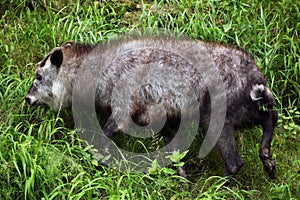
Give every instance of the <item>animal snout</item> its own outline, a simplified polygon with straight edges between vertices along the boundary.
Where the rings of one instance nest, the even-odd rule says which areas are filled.
[[[31,105],[31,98],[26,95],[25,98],[26,103],[30,105]]]
[[[34,105],[36,102],[35,98],[31,97],[33,96],[27,95],[26,94],[25,99],[26,103],[29,105]]]

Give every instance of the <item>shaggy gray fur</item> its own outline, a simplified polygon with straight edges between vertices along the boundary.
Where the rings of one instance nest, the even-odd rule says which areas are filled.
[[[47,104],[54,109],[61,107],[71,107],[73,86],[78,70],[96,66],[89,66],[89,62],[95,65],[102,57],[101,52],[111,52],[113,59],[105,67],[104,73],[99,76],[95,102],[97,111],[106,121],[103,132],[112,139],[115,132],[128,130],[130,118],[121,116],[124,107],[120,106],[112,110],[112,104],[126,106],[134,122],[143,126],[153,123],[153,120],[162,118],[158,115],[167,115],[167,124],[162,131],[166,143],[171,141],[176,131],[178,120],[185,109],[181,107],[187,100],[188,96],[181,90],[183,85],[189,87],[199,101],[200,125],[205,134],[208,128],[212,110],[211,106],[213,101],[210,96],[210,92],[208,88],[213,87],[216,79],[211,72],[218,72],[224,84],[226,99],[226,113],[225,123],[220,136],[216,145],[225,163],[224,175],[235,175],[243,165],[234,140],[234,130],[244,128],[250,128],[256,125],[262,125],[263,133],[259,154],[263,164],[270,178],[275,178],[275,163],[271,156],[270,148],[273,132],[277,122],[277,112],[272,109],[275,104],[272,93],[266,84],[265,78],[256,65],[253,56],[243,49],[220,44],[191,41],[186,39],[178,40],[170,38],[152,37],[141,37],[132,39],[116,41],[107,46],[102,44],[95,46],[67,42],[60,47],[52,49],[42,61],[37,64],[35,71],[35,79],[25,98],[29,105]],[[185,57],[181,57],[179,51],[185,51],[189,54],[203,52],[199,58],[197,67],[195,62],[190,63]],[[120,80],[125,90],[131,95],[129,99],[122,99],[122,94],[114,94],[114,89],[118,86]],[[138,88],[131,87],[136,80],[132,73],[148,80]],[[170,75],[164,80],[156,80],[156,72]],[[146,66],[142,69],[151,69],[153,63],[161,64],[153,71],[142,70],[136,66]],[[125,53],[119,54],[124,46],[129,46],[133,49]],[[157,108],[161,108],[166,112],[161,114]],[[267,109],[261,111],[260,107],[264,105]],[[185,176],[185,172],[180,169],[180,174]],[[161,105],[161,107],[153,107],[153,105]],[[199,68],[204,70],[199,73]],[[112,99],[113,94],[117,98]]]

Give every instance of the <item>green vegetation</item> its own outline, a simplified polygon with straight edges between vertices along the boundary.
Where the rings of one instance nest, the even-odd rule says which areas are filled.
[[[300,84],[300,1],[289,0],[271,1],[246,0],[242,1],[201,0],[113,1],[97,1],[75,2],[67,0],[59,2],[53,0],[45,1],[16,0],[18,1],[3,0],[0,4],[0,164],[0,199],[195,199],[300,199],[300,124]],[[238,135],[239,147],[245,166],[230,184],[227,179],[214,176],[222,174],[223,164],[219,158],[215,159],[211,156],[203,160],[193,160],[187,163],[192,178],[187,180],[177,176],[172,169],[155,166],[158,170],[143,174],[124,173],[102,166],[92,158],[77,136],[68,113],[62,112],[56,113],[44,107],[32,108],[25,104],[24,97],[32,82],[35,63],[41,60],[49,50],[67,40],[81,41],[95,43],[103,41],[119,33],[127,32],[139,28],[165,28],[195,38],[241,46],[254,54],[258,64],[276,96],[280,117],[272,145],[272,153],[277,163],[277,180],[269,180],[258,157],[259,142],[262,134],[259,128],[243,132]]]

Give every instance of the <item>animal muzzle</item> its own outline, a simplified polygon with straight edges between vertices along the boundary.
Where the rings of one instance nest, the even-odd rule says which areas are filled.
[[[32,106],[36,104],[37,103],[37,99],[33,96],[28,94],[25,96],[25,102],[26,100],[27,104]]]

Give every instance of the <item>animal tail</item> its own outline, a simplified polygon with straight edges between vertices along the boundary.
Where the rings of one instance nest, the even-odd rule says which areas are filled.
[[[258,102],[259,105],[263,105],[267,107],[269,109],[273,108],[276,105],[274,97],[270,89],[266,86],[262,84],[257,84],[253,85],[251,90],[250,92],[250,96],[253,102]]]

